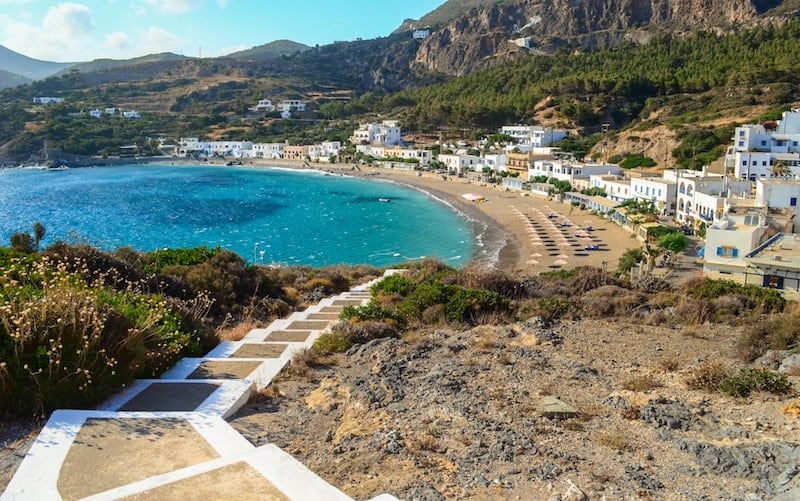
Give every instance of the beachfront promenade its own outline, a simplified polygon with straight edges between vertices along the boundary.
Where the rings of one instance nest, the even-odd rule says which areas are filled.
[[[19,500],[202,499],[271,500],[349,500],[348,496],[316,475],[286,452],[271,444],[255,447],[225,422],[257,392],[268,386],[298,351],[310,347],[321,334],[329,330],[345,306],[367,304],[370,297],[369,289],[379,278],[269,324],[268,328],[251,330],[241,341],[224,341],[203,358],[184,359],[157,380],[139,380],[96,410],[61,410],[54,412],[36,440],[0,499],[4,501]],[[383,501],[396,500],[392,495],[382,495],[372,499]],[[390,269],[386,275],[398,272]]]

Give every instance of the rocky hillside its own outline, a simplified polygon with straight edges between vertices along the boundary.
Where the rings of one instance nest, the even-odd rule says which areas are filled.
[[[477,69],[532,52],[551,53],[555,50],[570,47],[588,48],[613,45],[623,42],[644,43],[656,34],[667,33],[680,34],[700,30],[724,32],[750,27],[761,22],[777,22],[797,13],[797,3],[793,1],[745,0],[628,0],[620,2],[609,0],[511,0],[472,8],[435,31],[422,43],[412,64],[416,67],[430,72],[451,75],[467,74]]]

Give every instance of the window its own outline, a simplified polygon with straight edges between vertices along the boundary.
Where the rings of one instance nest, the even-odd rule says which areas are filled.
[[[745,135],[745,131],[743,130],[739,130],[739,135],[740,137],[744,137]]]
[[[738,249],[734,247],[726,246],[718,246],[716,250],[716,255],[720,257],[731,257],[735,258],[738,257]]]
[[[761,140],[761,146],[766,146],[766,140]]]
[[[797,206],[797,197],[791,197],[790,200],[790,206],[795,207],[793,206]]]
[[[744,147],[744,141],[739,141],[738,146],[742,148]]]
[[[747,160],[743,160],[742,162],[742,166],[747,166],[748,164]]]

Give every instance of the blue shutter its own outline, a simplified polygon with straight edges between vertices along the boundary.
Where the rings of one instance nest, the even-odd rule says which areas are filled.
[[[732,257],[734,257],[734,258],[738,257],[738,248],[734,248],[732,251]]]
[[[720,246],[718,246],[716,250],[716,255],[718,256],[722,256],[723,254],[723,248]]]

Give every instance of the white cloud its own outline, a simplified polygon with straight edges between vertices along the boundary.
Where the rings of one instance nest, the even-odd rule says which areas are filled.
[[[59,4],[49,9],[42,20],[41,26],[17,20],[7,15],[0,15],[0,43],[11,49],[31,57],[47,60],[58,61],[75,61],[74,55],[84,52],[87,45],[91,45],[91,38],[95,29],[91,11],[86,5],[68,2]]]
[[[148,54],[164,52],[171,52],[180,53],[190,42],[178,36],[163,29],[155,27],[150,27],[144,36],[142,45],[138,47],[137,53],[142,54]]]
[[[157,9],[159,12],[167,14],[178,14],[187,12],[195,9],[201,6],[204,0],[141,0],[146,4]]]
[[[94,23],[92,18],[91,11],[87,6],[81,4],[69,3],[63,3],[49,9],[43,20],[43,29],[47,32],[51,33],[60,38],[85,37],[90,35],[94,30]]]
[[[125,32],[114,32],[107,35],[104,40],[103,45],[108,48],[109,52],[115,54],[123,54],[129,51],[133,45],[131,38]]]

